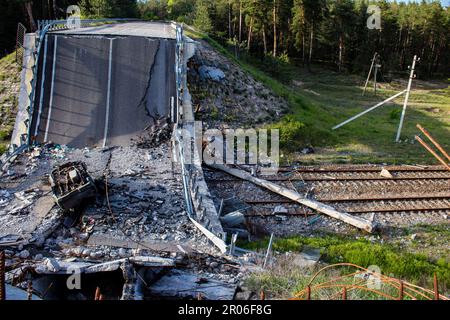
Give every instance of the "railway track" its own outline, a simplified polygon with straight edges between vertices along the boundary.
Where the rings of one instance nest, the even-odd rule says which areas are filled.
[[[382,167],[372,168],[363,167],[341,168],[282,168],[278,175],[263,179],[277,183],[286,187],[295,189],[306,196],[334,207],[339,210],[354,214],[398,214],[403,213],[416,214],[439,213],[450,214],[450,172],[443,168],[437,167],[416,168],[412,167],[385,167],[392,176],[388,177],[380,176]],[[296,208],[303,207],[297,203],[281,197],[245,181],[233,178],[225,174],[208,170],[206,177],[207,182],[216,194],[221,194],[221,189],[230,191],[227,196],[234,194],[239,200],[252,208],[252,212],[248,216],[273,216],[274,209],[278,206],[286,206],[290,209],[283,215],[296,216],[302,216],[316,214],[310,210],[296,210]],[[248,192],[249,188],[256,192]]]

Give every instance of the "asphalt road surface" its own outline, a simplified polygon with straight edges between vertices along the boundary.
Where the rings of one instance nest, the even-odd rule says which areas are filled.
[[[76,148],[129,145],[132,139],[152,124],[154,120],[169,115],[171,98],[176,96],[175,73],[175,39],[153,38],[140,36],[98,35],[49,33],[39,64],[39,73],[32,125],[32,130],[38,143],[52,142]]]

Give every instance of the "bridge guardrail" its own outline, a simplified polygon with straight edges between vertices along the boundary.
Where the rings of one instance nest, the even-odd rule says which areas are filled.
[[[204,204],[205,199],[199,193],[199,182],[197,174],[203,174],[200,172],[195,172],[196,166],[187,162],[185,158],[184,143],[180,134],[184,125],[188,125],[183,118],[183,105],[184,93],[187,88],[187,83],[186,79],[187,69],[183,60],[185,51],[185,40],[183,32],[183,26],[176,24],[176,37],[177,41],[176,52],[176,63],[175,67],[177,91],[177,121],[175,126],[174,133],[175,142],[174,146],[182,171],[184,196],[188,213],[189,219],[222,253],[227,253],[228,247],[225,242],[224,235],[220,237],[215,234],[209,229],[210,223],[205,214],[206,207]],[[193,141],[190,141],[189,146],[196,152],[201,152],[201,150],[196,150],[195,143],[195,135]],[[196,219],[199,215],[204,224],[199,223]],[[194,199],[197,205],[194,208]],[[194,136],[196,131],[192,129]],[[187,153],[192,155],[192,152]]]

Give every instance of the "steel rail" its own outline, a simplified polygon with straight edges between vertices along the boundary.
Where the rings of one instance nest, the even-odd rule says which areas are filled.
[[[404,201],[423,200],[435,200],[446,199],[450,200],[450,195],[431,195],[427,196],[409,196],[401,197],[403,196],[389,197],[378,197],[356,198],[351,199],[347,198],[316,198],[317,201],[326,202],[366,202],[389,201],[399,201],[406,200]],[[253,204],[257,205],[258,204],[266,204],[289,203],[295,203],[295,202],[287,199],[279,200],[242,200],[246,203],[251,205]]]
[[[450,176],[446,177],[405,177],[399,178],[369,177],[345,177],[343,178],[339,177],[311,178],[296,178],[265,178],[265,180],[270,181],[286,182],[293,181],[316,182],[331,181],[329,182],[352,181],[414,181],[437,180],[450,180]],[[239,179],[225,178],[227,179],[207,178],[205,180],[209,183],[235,182],[246,182]]]
[[[353,210],[349,209],[344,211],[349,214],[354,214],[377,213],[392,213],[415,212],[427,212],[446,211],[450,211],[450,206],[445,207],[427,208],[404,208],[382,209],[363,209],[359,210],[355,209]],[[274,217],[278,216],[297,217],[302,217],[315,215],[319,215],[319,213],[279,213],[275,214],[271,213],[258,213],[256,214],[245,214],[245,217],[249,218],[262,217]]]
[[[396,168],[384,167],[382,168],[354,168],[356,169],[348,168],[324,169],[317,168],[317,169],[314,168],[310,169],[306,168],[302,169],[288,168],[280,168],[278,172],[285,172],[308,173],[350,173],[354,172],[359,173],[369,173],[371,172],[376,173],[380,173],[383,168],[391,172],[447,172],[447,170],[443,168],[425,168],[421,169],[409,168]]]

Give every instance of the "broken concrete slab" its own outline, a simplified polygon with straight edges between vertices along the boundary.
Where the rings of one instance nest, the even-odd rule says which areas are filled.
[[[239,211],[237,211],[225,215],[221,217],[220,216],[220,220],[224,226],[225,227],[232,228],[241,225],[245,223],[245,217],[243,213]]]
[[[161,252],[168,252],[181,253],[185,254],[195,251],[188,243],[173,242],[153,241],[147,241],[144,239],[138,242],[127,239],[123,239],[111,236],[100,234],[95,234],[91,236],[90,235],[87,245],[92,247],[103,246],[119,248],[134,249],[146,249]]]
[[[28,296],[28,292],[22,289],[6,284],[6,300],[13,301],[22,301],[29,300]],[[31,300],[43,300],[37,296],[33,294],[31,296]]]
[[[21,236],[15,235],[5,235],[7,236],[0,237],[0,247],[2,247],[17,246],[23,242],[23,238]]]
[[[163,277],[149,288],[151,295],[161,297],[173,297],[181,299],[196,299],[200,296],[203,300],[232,300],[235,294],[237,287],[236,285],[205,278],[199,278],[198,275],[187,272],[177,270],[173,270],[168,274]]]
[[[315,266],[319,261],[321,257],[321,249],[305,247],[301,253],[299,254],[295,254],[293,257],[293,264],[301,268],[310,268]]]

